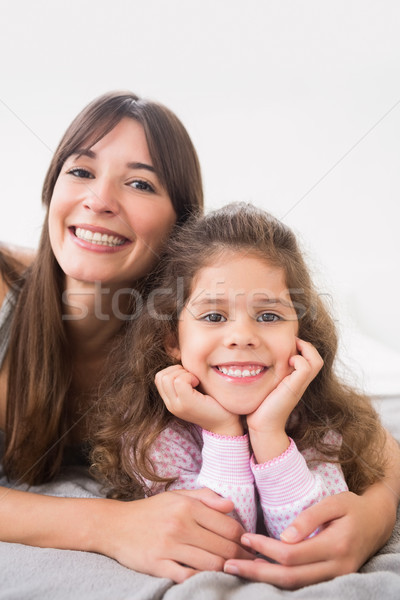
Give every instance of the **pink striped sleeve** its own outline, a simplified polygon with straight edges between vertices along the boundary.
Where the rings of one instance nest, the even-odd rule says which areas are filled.
[[[208,487],[224,497],[231,499],[235,506],[235,511],[239,519],[247,531],[255,532],[256,524],[256,511],[254,485],[254,479],[250,465],[250,459],[249,440],[247,435],[236,437],[221,436],[203,430],[202,467],[197,481],[200,486]]]
[[[293,440],[291,438],[289,448],[281,455],[263,464],[256,464],[253,456],[251,460],[251,467],[255,477],[258,490],[265,503],[270,506],[278,506],[299,500],[309,494],[314,484],[314,479],[308,468],[305,460],[299,452]]]
[[[251,467],[254,474],[267,529],[271,536],[278,538],[282,532],[303,510],[320,501],[325,497],[348,489],[343,476],[340,466],[334,463],[319,462],[309,469],[304,457],[299,452],[293,440],[291,440],[289,448],[280,456],[263,464],[255,464],[252,457]]]

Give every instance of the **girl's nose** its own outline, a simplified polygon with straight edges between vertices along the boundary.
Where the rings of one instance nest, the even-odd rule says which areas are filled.
[[[88,183],[87,190],[84,201],[84,207],[95,213],[109,214],[111,216],[117,214],[119,211],[119,204],[116,196],[116,192],[111,183],[106,181],[96,180]]]
[[[236,348],[247,348],[245,347],[255,348],[259,346],[259,339],[253,328],[250,324],[244,323],[240,321],[233,321],[226,334],[225,343],[225,347]]]

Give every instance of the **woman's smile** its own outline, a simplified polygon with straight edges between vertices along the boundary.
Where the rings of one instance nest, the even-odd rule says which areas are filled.
[[[85,225],[73,226],[68,228],[74,241],[81,247],[96,252],[111,252],[120,250],[132,243],[128,238],[120,235],[116,232],[100,227],[96,227],[84,224]]]

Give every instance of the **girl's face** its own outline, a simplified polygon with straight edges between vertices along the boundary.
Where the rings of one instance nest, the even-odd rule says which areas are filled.
[[[296,336],[298,332],[298,322],[285,281],[284,271],[250,254],[227,252],[215,265],[202,268],[194,280],[190,297],[180,316],[178,328],[179,347],[172,350],[173,355],[180,360],[185,369],[197,376],[200,382],[199,390],[217,400],[225,409],[236,414],[251,414],[277,385],[292,371],[288,361],[296,352]]]
[[[99,281],[120,287],[131,284],[140,277],[146,274],[158,259],[158,254],[176,219],[176,214],[166,190],[162,186],[153,167],[143,127],[133,119],[123,118],[111,131],[92,147],[79,149],[65,161],[55,185],[49,211],[49,229],[51,244],[57,260],[69,280],[88,282]]]

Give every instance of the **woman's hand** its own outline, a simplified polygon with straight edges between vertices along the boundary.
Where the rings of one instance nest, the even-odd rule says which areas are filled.
[[[244,532],[243,527],[235,520],[226,514],[235,508],[230,500],[224,499],[207,489],[193,491],[181,491],[166,492],[146,499],[129,502],[106,500],[102,511],[103,519],[97,524],[101,540],[91,548],[115,559],[123,565],[135,570],[155,576],[169,578],[179,583],[201,570],[222,571],[226,558],[250,558],[251,554],[240,546],[240,537]]]
[[[363,496],[358,496],[350,492],[346,492],[326,498],[319,503],[303,511],[281,537],[286,543],[265,536],[247,533],[242,536],[242,544],[278,563],[274,564],[262,559],[250,560],[228,560],[225,564],[224,570],[252,580],[266,582],[285,589],[294,589],[331,579],[337,576],[357,571],[371,555],[375,553],[387,540],[395,522],[395,504],[388,491],[382,488],[382,482],[371,486]],[[307,539],[318,527],[322,529],[317,535]]]
[[[155,381],[158,390],[168,410],[178,418],[195,424],[208,431],[222,435],[233,436],[239,436],[243,434],[243,430],[239,416],[231,413],[224,408],[213,398],[198,391],[194,388],[199,384],[199,380],[180,365],[173,365],[157,373]]]
[[[255,457],[258,463],[263,463],[283,453],[289,445],[289,440],[285,432],[285,426],[290,414],[298,403],[308,386],[323,366],[323,360],[312,344],[296,338],[296,346],[299,353],[289,358],[289,364],[293,371],[284,378],[253,413],[247,416],[247,423],[250,437]]]

